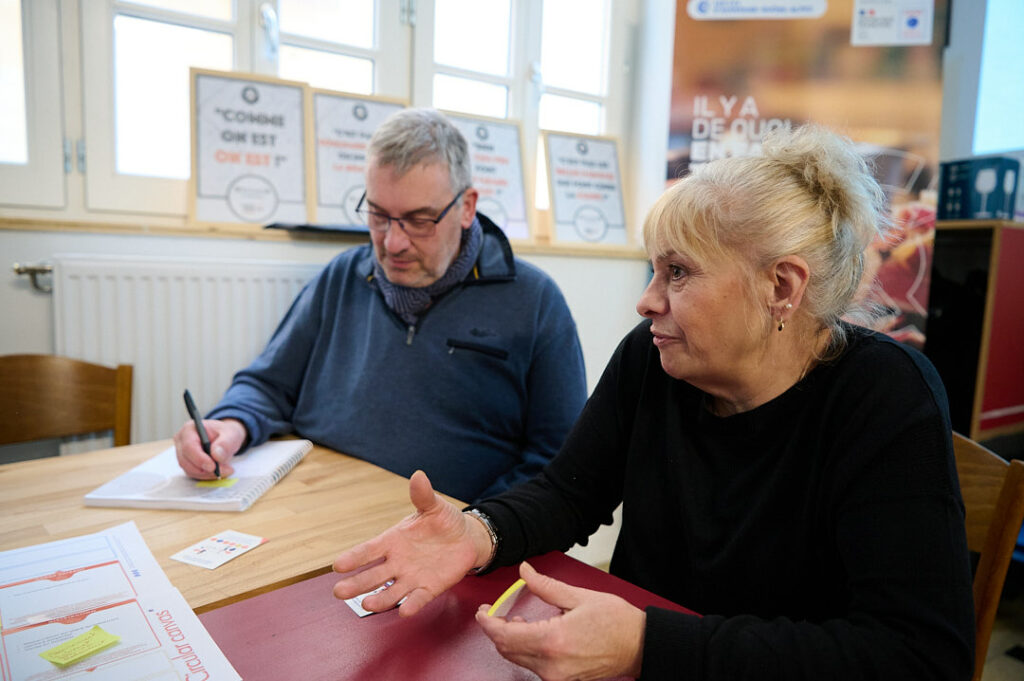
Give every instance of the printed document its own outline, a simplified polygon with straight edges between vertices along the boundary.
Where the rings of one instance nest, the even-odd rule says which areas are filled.
[[[54,681],[62,679],[176,681],[182,680],[241,681],[178,590],[174,588],[147,547],[135,524],[131,522],[94,534],[24,548],[0,552],[0,678],[4,681]],[[77,648],[73,656],[60,659],[54,649],[71,641]]]

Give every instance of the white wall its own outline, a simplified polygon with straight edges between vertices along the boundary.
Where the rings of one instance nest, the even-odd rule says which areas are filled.
[[[647,264],[639,259],[600,258],[547,255],[526,255],[522,258],[536,265],[550,274],[563,291],[578,327],[584,351],[589,389],[593,387],[614,347],[625,333],[640,320],[633,308],[646,282]],[[232,259],[255,259],[323,263],[353,244],[300,242],[288,243],[207,238],[195,238],[0,230],[0,251],[3,255],[5,269],[15,262],[26,263],[48,260],[53,253],[183,256],[199,255]],[[23,353],[52,353],[55,347],[51,295],[34,290],[26,276],[17,276],[8,268],[8,274],[0,291],[0,308],[4,320],[0,327],[0,354]]]

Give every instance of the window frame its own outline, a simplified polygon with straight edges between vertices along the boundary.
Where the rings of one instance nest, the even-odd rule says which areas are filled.
[[[540,68],[542,40],[541,31],[528,29],[542,25],[544,0],[511,0],[509,74],[504,77],[470,71],[434,62],[433,33],[435,14],[435,0],[417,0],[417,23],[414,30],[412,106],[433,107],[433,82],[435,74],[443,74],[507,86],[508,90],[507,119],[518,121],[523,128],[523,144],[524,168],[527,196],[532,197],[537,186],[540,141],[539,107],[541,95],[547,93],[598,103],[603,108],[600,135],[620,138],[624,146],[630,132],[629,91],[637,7],[623,0],[609,0],[607,74],[607,87],[604,94],[599,95],[546,86]],[[532,198],[528,198],[531,212],[535,213],[534,230],[546,219],[547,209],[537,209]]]
[[[267,36],[259,21],[260,0],[235,0],[235,16],[229,21],[187,15],[119,0],[36,0],[22,3],[32,9],[33,26],[26,20],[25,43],[45,61],[45,68],[33,57],[32,74],[25,77],[35,88],[32,105],[49,116],[29,115],[34,137],[45,141],[49,163],[45,172],[16,167],[18,172],[32,179],[22,181],[15,202],[6,201],[0,189],[0,205],[9,206],[8,214],[59,219],[132,223],[139,219],[154,225],[183,225],[187,220],[188,181],[116,174],[113,18],[118,14],[229,33],[233,40],[234,70],[276,76],[276,63],[264,60]],[[543,85],[539,68],[542,35],[535,29],[543,17],[543,0],[511,0],[509,73],[501,78],[433,64],[434,0],[377,0],[374,50],[334,44],[285,33],[279,35],[279,43],[375,60],[373,95],[404,100],[412,106],[432,106],[433,76],[439,72],[507,87],[507,118],[521,124],[524,172],[527,195],[537,184],[537,152],[540,142],[538,117],[540,97],[543,91],[602,104],[604,122],[601,134],[621,138],[624,150],[636,128],[629,94],[635,86],[630,77],[637,22],[644,8],[624,0],[610,0],[607,91],[601,97]],[[31,197],[30,189],[48,192],[51,198],[37,201]],[[46,30],[35,27],[41,14],[48,16]]]
[[[163,9],[133,5],[115,0],[98,2],[83,3],[81,19],[83,106],[83,132],[86,154],[85,204],[91,210],[181,216],[186,214],[188,180],[171,179],[119,174],[116,167],[116,148],[113,22],[115,14],[230,34],[233,41],[233,70],[245,70],[249,61],[246,55],[251,51],[251,37],[243,22],[249,18],[249,3],[237,1],[234,21],[180,15]]]
[[[0,163],[0,205],[42,208],[64,208],[67,202],[66,193],[65,163],[70,163],[73,155],[70,148],[65,151],[64,118],[61,65],[60,17],[57,0],[22,0],[21,5],[23,58],[28,159],[26,164]]]
[[[236,0],[234,17],[231,21],[182,14],[164,9],[132,4],[123,0],[96,0],[83,4],[81,18],[83,105],[83,125],[87,163],[85,203],[88,210],[183,218],[187,215],[188,180],[119,174],[116,168],[116,150],[113,21],[116,14],[228,34],[233,40],[233,71],[276,76],[277,62],[272,38],[261,25],[259,0]],[[317,49],[350,56],[374,59],[374,94],[400,96],[408,77],[409,65],[406,31],[384,30],[398,24],[401,16],[396,2],[377,0],[375,20],[375,48],[371,50],[328,43],[292,34],[277,35],[277,43]]]
[[[349,94],[407,98],[410,69],[409,26],[398,3],[388,0],[376,0],[375,5],[373,48],[366,48],[331,42],[316,38],[284,32],[280,33],[279,44],[374,61],[373,76],[373,93],[354,93]],[[266,68],[264,73],[271,76],[276,74],[273,68]],[[313,88],[320,86],[311,82]]]

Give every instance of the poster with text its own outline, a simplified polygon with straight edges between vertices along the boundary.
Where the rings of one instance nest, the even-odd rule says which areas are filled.
[[[320,226],[330,225],[345,229],[368,230],[354,210],[365,191],[365,175],[367,146],[374,131],[387,118],[406,106],[400,101],[314,90],[312,94],[316,152],[316,221]]]
[[[555,240],[562,242],[625,245],[629,243],[626,225],[616,139],[554,133],[544,133],[552,216]]]
[[[941,62],[948,11],[948,0],[831,0],[817,3],[746,0],[731,2],[677,0],[669,149],[665,179],[670,184],[706,162],[725,157],[760,153],[762,135],[771,130],[811,122],[827,126],[855,141],[885,191],[895,227],[893,234],[870,247],[860,298],[885,310],[875,327],[920,348],[924,346],[938,184],[938,155],[942,93]]]
[[[501,228],[509,239],[524,240],[531,238],[525,192],[520,125],[514,121],[491,119],[448,113],[448,117],[466,139],[471,157],[473,187],[478,190],[477,211],[485,215]]]
[[[190,218],[197,223],[303,223],[308,222],[304,87],[301,83],[193,69],[191,73],[193,130],[193,191],[190,196]]]

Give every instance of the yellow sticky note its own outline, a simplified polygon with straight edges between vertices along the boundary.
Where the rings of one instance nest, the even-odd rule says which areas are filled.
[[[45,659],[61,667],[65,667],[80,661],[113,645],[119,641],[120,637],[110,634],[97,625],[88,631],[80,635],[39,654]]]
[[[222,478],[224,479],[207,480],[197,481],[195,486],[202,488],[225,488],[233,486],[239,480],[236,478]]]
[[[488,611],[488,616],[497,616],[502,617],[508,613],[526,583],[523,579],[518,579],[497,599]]]

